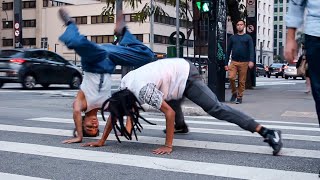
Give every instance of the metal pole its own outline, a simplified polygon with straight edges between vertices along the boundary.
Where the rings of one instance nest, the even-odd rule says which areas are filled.
[[[154,11],[153,13],[154,9],[154,0],[150,0],[151,7],[151,11],[152,13],[150,17],[150,48],[153,52],[154,46]]]
[[[262,55],[263,57],[263,42],[260,42],[260,63],[263,64],[262,62],[263,58]]]
[[[187,58],[189,55],[189,51],[188,53],[189,47],[188,49],[189,45],[189,37],[188,33],[189,29],[187,28],[189,28],[189,24],[188,11],[188,0],[186,0],[186,15],[187,25],[185,26],[187,26],[186,30],[187,40],[187,48],[186,46],[187,50]]]
[[[176,0],[176,53],[178,58],[180,54],[179,52],[180,52],[179,36],[179,30],[180,24],[179,20],[180,22],[179,17],[179,12],[180,0]]]

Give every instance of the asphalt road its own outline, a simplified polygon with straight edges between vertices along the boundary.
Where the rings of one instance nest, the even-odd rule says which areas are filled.
[[[0,179],[134,179],[201,179],[309,179],[319,179],[318,175],[320,167],[320,129],[314,117],[304,118],[293,116],[289,119],[278,121],[266,118],[258,120],[266,126],[281,130],[283,134],[284,148],[279,156],[272,156],[272,150],[259,135],[247,132],[232,124],[206,116],[187,116],[186,120],[190,128],[190,133],[183,135],[175,135],[174,150],[171,155],[153,155],[151,151],[164,143],[165,135],[161,132],[165,125],[165,119],[161,113],[153,112],[143,113],[144,117],[158,125],[154,126],[143,123],[144,128],[142,133],[138,135],[139,141],[133,140],[129,142],[124,140],[121,144],[116,141],[114,135],[110,135],[110,140],[106,142],[106,146],[97,148],[83,147],[78,144],[62,144],[61,142],[71,136],[73,127],[72,112],[72,103],[76,91],[60,86],[54,86],[45,91],[41,88],[30,91],[21,90],[18,84],[12,84],[0,89]],[[282,79],[263,79],[258,87],[267,88],[271,91],[288,89],[288,86],[298,86],[303,94],[303,82],[298,82],[294,84],[283,83]],[[84,142],[97,140],[92,138],[85,138]],[[100,130],[103,130],[104,122],[100,121]],[[239,106],[239,109],[248,107]]]

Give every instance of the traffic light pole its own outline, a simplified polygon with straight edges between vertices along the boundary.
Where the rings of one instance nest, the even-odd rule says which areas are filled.
[[[224,68],[226,57],[226,19],[227,21],[226,14],[226,0],[215,0],[211,5],[209,15],[208,49],[208,56],[209,60],[208,65],[208,86],[216,95],[220,102],[225,102],[225,78],[226,74]]]
[[[15,41],[14,46],[16,48],[22,48],[22,15],[22,0],[14,0],[14,36],[15,38],[14,43]]]

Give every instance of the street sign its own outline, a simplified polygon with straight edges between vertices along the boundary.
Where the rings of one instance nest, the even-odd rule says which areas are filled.
[[[248,5],[254,5],[254,0],[248,0]]]
[[[252,33],[254,30],[254,26],[252,25],[248,25],[247,27],[247,31],[248,33]]]
[[[15,23],[14,27],[16,28],[14,29],[19,29],[20,26],[19,23]]]
[[[20,33],[19,30],[15,30],[15,36],[18,37]]]
[[[247,13],[248,17],[255,17],[255,11],[256,13],[255,6],[255,0],[248,0],[247,3]]]

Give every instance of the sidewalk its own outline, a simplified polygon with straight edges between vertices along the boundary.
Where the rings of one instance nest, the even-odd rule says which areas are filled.
[[[226,89],[226,100],[225,104],[243,112],[257,119],[262,120],[287,121],[297,121],[309,123],[318,123],[318,122],[315,110],[315,105],[311,94],[304,94],[305,87],[305,83],[299,83],[297,84],[274,85],[272,86],[260,86],[256,87],[252,90],[247,90],[245,91],[242,104],[233,104],[227,101],[230,99],[231,95],[230,89]],[[198,106],[189,100],[187,98],[183,103],[182,107],[184,114],[190,116],[206,116],[209,115],[205,112]],[[157,111],[151,108],[152,107],[145,106],[147,111],[155,112]]]

